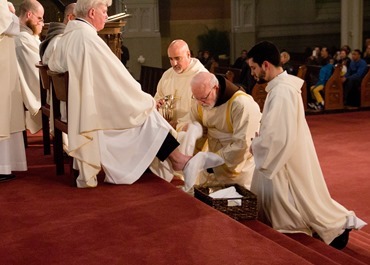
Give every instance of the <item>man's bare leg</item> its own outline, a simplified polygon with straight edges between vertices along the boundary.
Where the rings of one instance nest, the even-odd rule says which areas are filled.
[[[192,156],[188,156],[181,153],[176,149],[169,155],[168,159],[171,161],[172,166],[175,171],[178,171],[183,170],[188,161],[192,158]]]

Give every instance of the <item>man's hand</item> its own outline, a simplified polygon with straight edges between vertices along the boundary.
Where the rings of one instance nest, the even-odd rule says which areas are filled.
[[[254,138],[251,138],[251,144],[249,148],[249,152],[253,155],[252,142]],[[259,136],[259,133],[257,132],[255,132],[255,138]]]
[[[176,129],[176,127],[178,123],[178,122],[174,120],[170,120],[172,121],[169,121],[170,125],[175,129]]]
[[[160,99],[156,102],[156,106],[157,110],[159,110],[165,102],[164,99]]]

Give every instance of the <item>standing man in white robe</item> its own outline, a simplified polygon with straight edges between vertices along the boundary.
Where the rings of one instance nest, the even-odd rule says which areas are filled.
[[[190,84],[193,97],[189,118],[190,122],[196,121],[200,123],[207,133],[203,134],[202,138],[197,141],[197,151],[201,150],[207,139],[209,151],[218,155],[225,161],[222,165],[212,168],[214,174],[201,174],[198,182],[202,184],[213,185],[238,184],[249,189],[254,171],[254,162],[253,157],[249,150],[251,139],[258,132],[261,115],[259,106],[252,97],[243,91],[237,86],[222,76],[213,74],[208,72],[200,72],[194,76]],[[186,121],[179,123],[179,129],[186,129],[187,122]]]
[[[252,182],[251,191],[257,195],[259,203],[259,218],[270,225],[275,229],[283,233],[305,233],[309,235],[317,233],[324,242],[336,248],[341,249],[345,247],[347,243],[350,229],[358,229],[367,223],[356,217],[354,212],[350,211],[332,199],[327,188],[316,153],[313,141],[306,120],[301,94],[303,80],[285,72],[280,65],[280,53],[274,44],[264,41],[254,46],[248,53],[248,63],[256,80],[260,83],[269,82],[266,88],[267,96],[264,106],[259,134],[253,139],[251,148],[254,156],[256,167]]]
[[[39,75],[39,70],[34,66],[40,61],[39,50],[40,41],[39,36],[42,30],[44,23],[43,17],[44,15],[44,8],[37,0],[26,0],[21,3],[19,9],[20,33],[15,40],[17,57],[21,70],[20,74],[22,91],[24,104],[27,110],[26,113],[26,126],[32,134],[38,132],[42,127],[40,106],[41,107]]]
[[[198,59],[192,57],[188,45],[184,40],[179,39],[171,42],[167,51],[169,59],[172,67],[165,71],[157,86],[157,91],[154,97],[157,102],[157,108],[160,108],[164,103],[163,97],[173,95],[175,99],[174,101],[173,118],[169,122],[175,129],[179,119],[183,118],[189,111],[191,106],[191,93],[190,82],[195,75],[200,72],[209,72]]]
[[[10,180],[16,178],[12,171],[27,171],[27,165],[22,131],[26,129],[25,128],[24,114],[22,98],[20,89],[19,76],[15,50],[15,46],[13,36],[19,34],[19,22],[17,17],[10,11],[6,0],[0,0],[0,78],[1,82],[0,113],[0,182]]]
[[[176,148],[179,144],[169,132],[176,133],[156,110],[156,103],[153,97],[142,91],[140,85],[132,76],[103,40],[98,36],[97,31],[103,30],[107,17],[108,6],[112,5],[112,0],[78,0],[74,12],[77,18],[69,22],[66,29],[49,61],[49,68],[54,71],[61,72],[69,71],[68,118],[68,127],[69,155],[73,156],[78,165],[79,173],[77,180],[77,186],[83,188],[97,186],[97,175],[103,167],[106,177],[104,181],[117,184],[131,184],[140,178],[156,156],[161,160],[169,158],[174,170],[182,170],[191,157],[181,154]]]

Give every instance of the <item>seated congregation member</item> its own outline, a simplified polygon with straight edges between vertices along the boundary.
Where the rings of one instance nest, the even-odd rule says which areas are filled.
[[[234,68],[242,69],[243,65],[244,64],[247,57],[247,50],[243,49],[241,52],[240,56],[237,58],[232,66]]]
[[[362,54],[360,50],[356,49],[352,51],[352,59],[347,70],[346,74],[342,77],[344,97],[344,106],[359,106],[360,102],[360,96],[359,89],[360,91],[361,82],[367,71],[367,66],[366,61],[361,58]]]
[[[37,0],[24,0],[21,4],[19,8],[20,34],[15,39],[17,59],[21,70],[19,73],[20,74],[21,86],[24,104],[27,110],[26,113],[26,126],[32,134],[38,132],[42,127],[40,107],[41,108],[40,86],[39,79],[39,70],[34,66],[40,61],[39,50],[40,41],[39,36],[44,25],[43,15],[44,17],[44,8]]]
[[[165,71],[160,80],[157,86],[157,91],[154,97],[157,102],[157,108],[160,108],[165,102],[163,97],[173,95],[174,97],[173,108],[173,116],[171,121],[168,121],[175,129],[179,119],[182,118],[189,112],[191,104],[191,93],[190,82],[194,75],[200,72],[207,72],[207,70],[201,62],[196,58],[192,58],[190,52],[188,45],[184,40],[177,39],[171,42],[168,48],[167,53],[172,67]]]
[[[196,150],[201,150],[206,140],[208,140],[208,147],[209,151],[218,155],[224,159],[224,164],[213,168],[213,174],[201,174],[199,181],[201,184],[206,183],[211,185],[228,184],[232,184],[236,183],[249,189],[254,168],[254,162],[253,157],[249,151],[252,138],[258,130],[261,116],[260,110],[258,105],[251,96],[240,90],[240,88],[223,77],[223,76],[205,72],[200,72],[191,80],[191,88],[193,95],[193,99],[190,114],[186,119],[180,121],[179,128],[186,130],[186,125],[196,121],[200,123],[207,133],[205,134],[197,141]]]
[[[105,181],[117,184],[130,184],[136,181],[144,172],[156,156],[161,160],[168,158],[174,170],[182,170],[191,157],[182,154],[176,149],[178,142],[170,133],[173,129],[156,110],[156,102],[150,95],[142,91],[140,85],[132,76],[103,40],[98,36],[97,32],[104,28],[108,7],[112,4],[112,0],[78,0],[74,11],[76,18],[67,24],[64,34],[58,42],[57,46],[49,61],[49,68],[54,71],[61,72],[69,72],[68,138],[69,144],[69,153],[77,162],[79,173],[77,180],[77,187],[95,187],[97,183],[97,175],[103,167],[106,175]]]
[[[294,70],[293,66],[289,63],[290,59],[290,54],[288,52],[284,51],[282,53],[281,51],[280,58],[281,64],[284,70],[287,71],[288,74],[294,74]]]
[[[321,48],[317,46],[313,48],[311,52],[313,53],[307,57],[306,62],[307,65],[321,65],[321,52],[320,54]]]
[[[310,89],[312,98],[315,101],[313,102],[308,103],[308,104],[311,109],[319,110],[323,110],[324,108],[324,100],[321,94],[322,89],[323,90],[326,83],[329,79],[333,72],[334,68],[333,64],[335,60],[331,59],[330,60],[326,65],[322,66],[319,72],[319,79],[317,83],[313,86],[312,85]]]
[[[16,58],[14,36],[19,34],[19,24],[18,17],[10,11],[7,1],[1,0],[0,5],[0,64],[2,67],[0,73],[1,86],[0,109],[0,182],[11,180],[16,177],[11,171],[27,171],[27,165],[25,150],[22,131],[26,130],[25,129],[24,110],[23,106],[21,90],[20,91],[19,75]]]
[[[347,52],[348,50],[344,48],[340,50],[339,55],[339,59],[338,57],[337,63],[339,63],[343,65],[344,67],[345,65],[346,70],[347,70],[350,64],[351,60],[348,55]]]
[[[285,73],[280,65],[279,49],[271,42],[264,41],[255,45],[248,54],[248,62],[258,83],[268,82],[266,89],[268,93],[263,110],[260,131],[252,141],[251,148],[255,161],[255,170],[250,190],[257,195],[259,219],[282,233],[304,233],[310,235],[317,233],[325,243],[340,249],[347,245],[350,229],[358,229],[367,224],[357,217],[354,212],[347,209],[331,198],[323,176],[309,128],[306,121],[301,92],[301,88],[304,81],[299,78]]]

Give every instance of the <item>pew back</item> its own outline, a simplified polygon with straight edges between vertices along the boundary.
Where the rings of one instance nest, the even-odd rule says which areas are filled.
[[[267,96],[267,93],[265,89],[267,85],[267,83],[264,84],[260,84],[256,83],[252,90],[252,92],[251,94],[253,98],[259,106],[261,112],[263,111],[263,107]]]
[[[240,82],[241,76],[241,69],[229,67],[222,67],[220,66],[215,68],[215,74],[218,74],[223,75],[231,82],[236,83]]]
[[[157,90],[157,86],[159,81],[166,69],[155,67],[141,65],[140,79],[139,82],[141,85],[143,91],[150,94],[154,97],[155,94]]]
[[[367,73],[364,77],[361,83],[361,107],[370,107],[370,65],[368,65],[368,68]]]
[[[302,65],[298,67],[297,77],[298,77],[304,80],[304,82],[302,86],[301,91],[304,108],[305,112],[306,111],[308,107],[307,97],[307,82],[305,81],[307,72],[307,67],[306,65]]]
[[[51,111],[50,106],[47,101],[47,96],[48,92],[50,95],[50,77],[47,75],[48,65],[42,64],[41,62],[35,65],[37,69],[38,68],[39,72],[40,80],[40,95],[41,105],[42,123],[43,141],[44,155],[49,155],[51,152],[50,130],[49,121],[51,115]]]
[[[336,66],[335,67],[334,72],[325,85],[324,90],[324,95],[325,107],[324,105],[325,110],[333,110],[342,109],[344,108],[343,101],[343,87],[341,79],[341,75],[342,65],[338,65]]]
[[[62,132],[68,134],[68,123],[62,120],[60,106],[60,102],[62,101],[66,102],[67,114],[68,119],[68,81],[69,77],[68,72],[60,73],[49,70],[48,69],[47,73],[50,77],[52,81],[52,98],[53,102],[54,140],[54,157],[56,165],[56,175],[64,174],[64,166],[63,145]],[[70,171],[72,174],[72,165]]]

